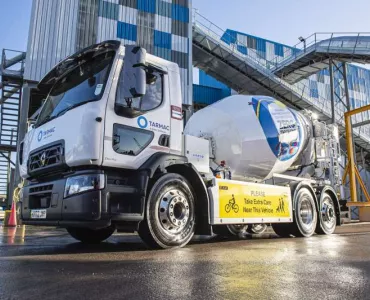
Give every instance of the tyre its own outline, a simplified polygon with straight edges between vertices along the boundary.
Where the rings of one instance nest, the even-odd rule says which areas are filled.
[[[274,231],[278,236],[286,238],[291,236],[293,232],[292,227],[292,223],[273,223],[271,225]]]
[[[334,202],[330,194],[329,194],[325,192],[321,195],[318,212],[318,221],[316,231],[316,233],[321,234],[331,234],[335,231],[337,222]]]
[[[226,204],[225,207],[226,214],[227,212],[228,214],[231,210],[231,205],[230,204]]]
[[[70,227],[66,229],[70,235],[77,240],[81,241],[82,243],[91,244],[97,244],[105,240],[111,236],[114,232],[115,228],[111,226],[104,228],[95,230],[87,228]]]
[[[300,188],[295,196],[294,202],[293,221],[293,227],[292,234],[298,237],[308,237],[313,235],[316,229],[317,221],[318,217],[317,214],[317,210],[314,198],[312,194],[307,187]]]
[[[267,225],[265,224],[252,224],[248,226],[247,231],[248,233],[253,234],[261,234],[265,232],[267,228]]]
[[[151,190],[147,199],[145,217],[144,221],[140,222],[138,230],[139,235],[149,248],[164,248],[181,247],[186,245],[190,241],[194,234],[195,226],[195,200],[193,190],[185,178],[178,174],[170,173],[162,176],[155,182]]]

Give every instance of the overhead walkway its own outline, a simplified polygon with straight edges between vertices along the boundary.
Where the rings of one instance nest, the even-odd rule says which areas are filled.
[[[322,97],[314,98],[310,96],[310,87],[304,83],[300,82],[294,85],[287,82],[272,72],[273,67],[270,62],[255,55],[245,54],[238,51],[237,45],[224,43],[224,37],[225,31],[195,12],[193,23],[193,65],[204,71],[218,80],[226,84],[241,94],[257,94],[275,97],[285,103],[298,109],[308,109],[315,112],[321,121],[331,122],[331,110],[330,101]],[[354,140],[357,145],[370,152],[370,136],[365,134],[360,128],[354,128]],[[341,135],[345,133],[343,118],[343,107],[336,106],[335,116],[338,117],[337,121]]]
[[[274,67],[270,69],[274,74],[290,83],[295,83],[314,74],[323,69],[328,68],[330,59],[344,62],[365,64],[370,63],[370,33],[358,33],[354,34],[344,33],[315,33],[301,42],[291,56],[284,59],[276,57],[273,63]]]

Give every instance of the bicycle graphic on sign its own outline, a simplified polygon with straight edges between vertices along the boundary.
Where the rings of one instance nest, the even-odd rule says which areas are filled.
[[[230,211],[232,210],[236,213],[238,213],[239,209],[239,207],[236,203],[234,195],[232,195],[232,199],[230,199],[228,204],[225,205],[225,209],[226,213],[232,212]]]

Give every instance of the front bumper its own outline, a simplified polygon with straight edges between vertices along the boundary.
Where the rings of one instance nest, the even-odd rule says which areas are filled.
[[[67,227],[83,227],[96,229],[110,226],[112,222],[133,221],[140,221],[144,218],[143,205],[145,197],[142,193],[143,189],[137,186],[118,184],[117,183],[124,182],[121,175],[120,180],[115,179],[115,174],[104,173],[106,184],[104,189],[89,191],[74,195],[64,198],[64,192],[66,181],[68,177],[46,182],[28,185],[23,188],[23,195],[21,201],[21,215],[22,223],[26,225],[54,226]],[[32,210],[46,210],[46,216],[42,219],[35,219],[32,215]],[[129,180],[136,182],[143,182],[135,180],[136,176],[130,175]],[[78,174],[74,174],[70,176],[85,174],[82,171]]]

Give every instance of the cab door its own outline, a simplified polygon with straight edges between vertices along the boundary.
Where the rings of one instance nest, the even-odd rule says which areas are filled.
[[[157,152],[162,152],[169,153],[170,149],[169,147],[171,127],[170,116],[170,106],[168,86],[168,76],[167,69],[156,60],[150,60],[150,55],[148,55],[147,63],[148,67],[147,72],[147,80],[146,93],[143,97],[132,99],[131,103],[122,97],[123,83],[122,69],[124,55],[122,50],[119,57],[106,109],[104,141],[103,166],[120,168],[137,169],[152,155]]]

